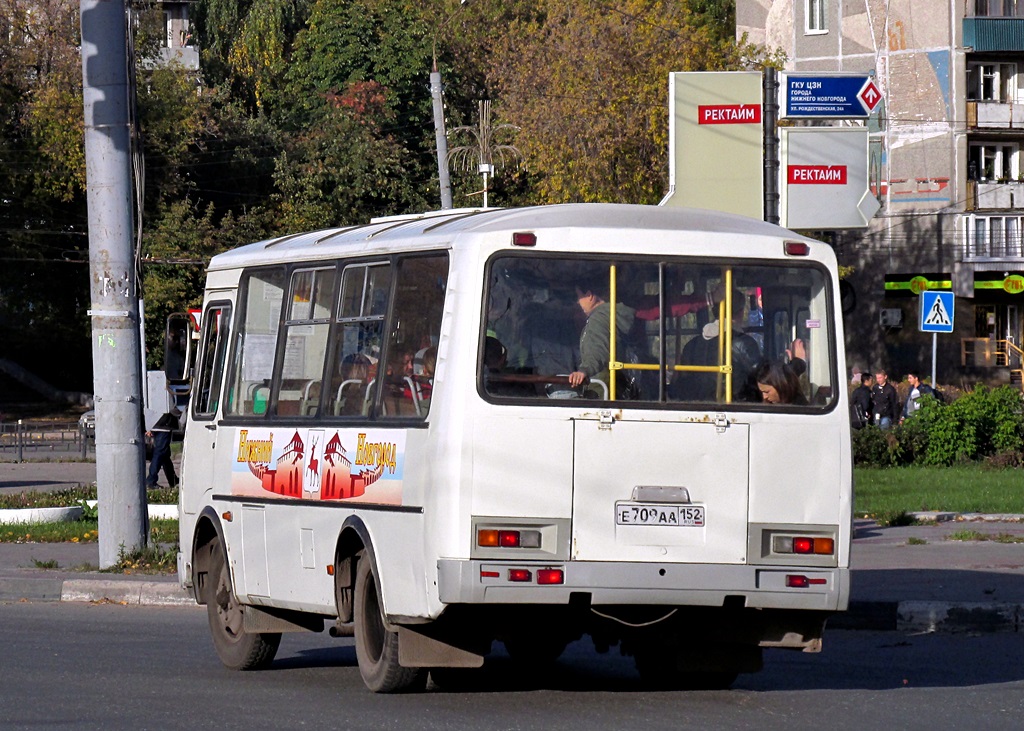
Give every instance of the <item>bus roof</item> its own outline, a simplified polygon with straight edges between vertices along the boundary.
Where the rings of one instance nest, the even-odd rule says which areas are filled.
[[[536,232],[547,229],[626,229],[660,231],[689,231],[810,240],[775,225],[737,215],[700,209],[605,203],[575,203],[516,208],[457,209],[375,219],[366,224],[286,235],[239,247],[213,257],[209,270],[219,270],[284,261],[333,257],[360,252],[378,251],[399,240],[413,248],[420,242],[426,247],[460,234],[510,231]]]

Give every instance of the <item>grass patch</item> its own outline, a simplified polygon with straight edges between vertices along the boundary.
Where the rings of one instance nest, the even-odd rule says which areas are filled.
[[[977,541],[979,542],[988,541],[1007,544],[1014,543],[1024,543],[1024,536],[1020,536],[1007,533],[996,533],[992,534],[970,529],[963,529],[952,533],[945,537],[949,540],[960,541]]]
[[[907,539],[907,545],[925,545],[928,543],[925,539],[913,536],[912,536]]]
[[[35,568],[42,569],[55,569],[59,568],[59,564],[55,559],[45,560],[32,559],[34,564]]]
[[[0,509],[11,509],[57,507],[67,507],[79,505],[84,501],[97,499],[97,490],[95,486],[80,486],[72,488],[50,492],[33,491],[0,495]],[[146,492],[148,504],[160,504],[167,505],[176,504],[178,500],[178,489],[166,487],[148,488]]]
[[[96,519],[80,519],[82,520],[47,523],[27,523],[0,525],[0,542],[9,543],[55,543],[59,542],[86,543],[96,542],[98,538],[98,528]]]
[[[162,574],[177,573],[177,543],[172,546],[152,544],[140,549],[128,552],[122,548],[119,554],[117,563],[106,569],[102,569],[102,573],[110,573],[131,574],[135,573],[146,574]]]
[[[991,470],[978,466],[932,467],[909,466],[897,468],[855,468],[855,515],[863,517],[877,518],[921,511],[935,511],[1024,514],[1024,481],[1019,470]]]
[[[96,543],[99,537],[98,522],[95,518],[85,518],[75,521],[45,523],[0,525],[0,543],[56,543],[60,542],[81,543]],[[150,535],[149,540],[151,544],[178,544],[178,521],[173,519],[155,519],[150,521]]]

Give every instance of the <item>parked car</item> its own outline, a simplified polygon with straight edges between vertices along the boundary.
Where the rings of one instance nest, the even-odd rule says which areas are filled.
[[[79,433],[84,437],[95,439],[95,424],[96,414],[95,410],[91,410],[82,414],[78,422]]]

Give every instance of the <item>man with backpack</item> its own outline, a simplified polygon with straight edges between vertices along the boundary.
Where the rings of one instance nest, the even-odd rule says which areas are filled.
[[[926,396],[932,397],[941,402],[941,395],[931,386],[921,381],[919,376],[916,372],[912,371],[907,373],[906,377],[910,386],[910,390],[903,408],[901,423],[921,408],[921,404],[920,399]]]
[[[874,377],[869,373],[862,373],[860,377],[861,385],[854,389],[850,397],[851,419],[851,426],[855,429],[863,428],[871,423],[872,409],[872,402],[871,389]]]

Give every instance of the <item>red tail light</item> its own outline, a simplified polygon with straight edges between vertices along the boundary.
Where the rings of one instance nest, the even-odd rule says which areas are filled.
[[[508,579],[512,582],[528,582],[532,581],[532,576],[530,571],[526,569],[509,569]]]
[[[539,569],[537,572],[537,584],[564,584],[564,573],[562,569]]]

